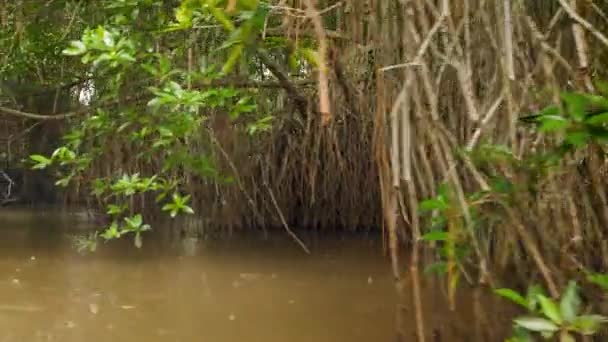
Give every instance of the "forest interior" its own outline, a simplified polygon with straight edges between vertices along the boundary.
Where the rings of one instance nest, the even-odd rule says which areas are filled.
[[[0,220],[6,207],[48,206],[85,209],[98,228],[75,239],[78,250],[94,252],[99,242],[123,238],[140,248],[165,215],[182,236],[278,231],[290,238],[290,247],[315,254],[301,232],[370,232],[380,235],[398,297],[410,297],[417,341],[433,341],[425,314],[424,278],[436,277],[445,291],[449,309],[458,313],[457,296],[462,287],[478,287],[520,307],[510,323],[508,341],[534,341],[537,336],[561,341],[604,341],[601,330],[608,314],[608,181],[608,81],[608,1],[602,0],[287,0],[0,0]]]

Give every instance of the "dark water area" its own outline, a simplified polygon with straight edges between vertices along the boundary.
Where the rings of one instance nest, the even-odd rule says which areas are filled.
[[[208,240],[169,238],[167,234],[146,234],[142,249],[135,248],[130,239],[100,244],[94,254],[79,254],[73,245],[72,234],[92,227],[77,216],[54,211],[1,209],[0,214],[0,342],[53,341],[71,342],[238,341],[292,342],[303,341],[331,342],[344,341],[415,341],[414,312],[408,285],[403,299],[397,297],[388,261],[382,250],[382,241],[378,236],[330,234],[315,238],[303,237],[311,247],[313,255],[306,255],[284,234],[272,234],[265,240],[260,234]],[[444,289],[436,279],[426,277],[422,285],[428,341],[501,341],[509,327],[510,309],[486,290],[463,289],[458,292],[457,312],[449,312]],[[154,226],[159,232],[163,226]]]

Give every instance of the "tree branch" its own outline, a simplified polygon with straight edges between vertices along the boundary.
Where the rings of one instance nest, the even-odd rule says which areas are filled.
[[[285,89],[301,108],[305,110],[307,103],[306,98],[301,95],[295,86],[307,86],[316,84],[316,80],[302,80],[290,81],[285,75],[281,73],[277,65],[276,69],[269,66],[270,72],[277,71],[279,82],[273,81],[259,81],[232,79],[223,79],[215,80],[198,84],[194,87],[201,89],[211,87],[223,87],[254,88]],[[35,120],[62,120],[79,115],[84,114],[93,109],[103,107],[117,103],[119,101],[114,99],[93,107],[85,107],[74,111],[53,115],[46,115],[27,112],[11,108],[0,106],[0,114],[10,115]]]
[[[558,0],[558,1],[562,7],[570,17],[588,31],[607,47],[608,47],[608,38],[604,35],[595,27],[591,23],[587,21],[583,18],[564,0]]]
[[[300,94],[300,93],[293,83],[286,75],[286,74],[278,64],[273,61],[269,55],[265,50],[260,48],[258,51],[258,55],[262,62],[278,80],[278,81],[282,88],[284,88],[290,97],[295,103],[302,115],[306,115],[308,111],[308,102],[307,98]]]
[[[33,113],[26,112],[6,107],[0,106],[0,113],[8,115],[17,116],[30,119],[39,120],[63,120],[67,118],[75,116],[79,114],[83,114],[91,108],[87,108],[82,110],[55,115],[45,115]]]

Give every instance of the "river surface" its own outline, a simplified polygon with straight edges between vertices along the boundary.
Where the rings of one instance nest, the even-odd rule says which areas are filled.
[[[312,255],[306,255],[284,234],[271,234],[269,238],[253,235],[203,241],[171,239],[150,234],[145,236],[142,249],[136,249],[129,239],[100,245],[95,253],[82,255],[74,248],[71,233],[90,226],[73,215],[44,211],[0,209],[0,342],[60,341],[65,342],[151,342],[158,341],[263,342],[414,341],[415,328],[409,288],[401,301],[397,297],[388,262],[383,253],[381,238],[372,236],[327,234],[317,238],[303,237],[312,250]],[[500,302],[480,291],[465,289],[459,292],[457,312],[449,312],[442,286],[427,279],[422,285],[428,341],[501,341],[495,334],[508,318],[500,308]]]

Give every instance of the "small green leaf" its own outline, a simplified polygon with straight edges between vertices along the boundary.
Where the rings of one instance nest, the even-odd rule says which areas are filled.
[[[589,132],[585,131],[575,131],[573,132],[568,132],[566,135],[565,140],[569,143],[577,147],[582,147],[587,144],[590,139],[591,139],[591,135]]]
[[[604,290],[604,291],[608,291],[608,274],[592,273],[587,275],[587,281],[588,281],[598,286]]]
[[[126,207],[125,206],[110,204],[108,206],[107,214],[112,215],[116,215],[120,214],[125,211]]]
[[[529,304],[527,300],[520,294],[513,290],[506,288],[501,288],[499,289],[495,289],[494,292],[496,294],[528,309],[529,305]]]
[[[555,105],[545,107],[543,110],[542,109],[539,113],[540,116],[552,116],[559,115],[560,113],[560,109],[559,107]]]
[[[165,197],[166,199],[167,193],[165,192],[161,192],[163,193],[158,194],[155,199],[155,202],[161,202]]]
[[[318,67],[319,65],[319,60],[317,51],[312,49],[305,48],[301,48],[299,49],[298,50],[299,54],[312,66],[314,67]]]
[[[590,111],[594,113],[597,113],[601,111],[607,111],[608,109],[608,98],[605,97],[600,95],[590,94],[586,94],[587,97],[589,102],[590,107]]]
[[[443,275],[447,273],[447,263],[443,262],[437,262],[425,267],[424,272],[426,274],[433,274]]]
[[[599,80],[594,82],[596,86],[596,87],[600,93],[601,94],[606,97],[608,97],[608,82]]]
[[[583,94],[570,92],[565,92],[560,96],[566,105],[568,115],[572,117],[575,121],[580,122],[585,118],[587,108],[589,104],[589,99]]]
[[[602,324],[608,322],[608,318],[604,316],[598,315],[582,315],[577,317],[571,322],[571,326],[578,332],[584,335],[592,335],[596,333],[599,329]]]
[[[539,118],[541,123],[540,130],[544,132],[553,132],[563,130],[567,128],[570,124],[568,120],[563,117],[556,115],[544,115]]]
[[[585,123],[589,124],[590,125],[602,125],[608,123],[608,112],[603,112],[603,113],[591,115],[586,118]]]
[[[29,158],[37,163],[31,167],[34,169],[44,169],[52,164],[52,159],[50,159],[41,155],[32,155]]]
[[[429,242],[432,241],[445,241],[449,239],[449,235],[447,232],[443,231],[432,231],[427,233],[422,236],[422,240]]]
[[[543,318],[537,317],[520,317],[515,319],[514,320],[515,324],[528,330],[536,332],[555,332],[559,330],[559,326],[549,320]]]
[[[575,281],[570,281],[562,297],[560,302],[560,306],[561,314],[564,320],[568,322],[572,321],[578,314],[580,309],[581,304],[581,300],[578,294],[578,289],[577,285]]]
[[[222,68],[222,73],[227,74],[229,74],[237,63],[241,57],[243,52],[244,48],[243,44],[236,44],[231,50],[226,62]]]
[[[140,228],[143,222],[143,219],[141,214],[137,214],[137,215],[130,217],[125,217],[124,219],[128,226],[129,230],[135,230],[138,228]]]
[[[422,201],[419,205],[419,210],[424,212],[427,211],[439,210],[443,210],[447,209],[447,205],[443,200],[439,199],[429,199]]]
[[[58,186],[62,187],[66,187],[69,185],[69,181],[70,183],[72,177],[70,176],[66,176],[66,177],[59,179],[55,182],[55,185]]]
[[[79,41],[71,41],[69,46],[61,52],[65,55],[70,56],[75,56],[84,54],[87,50],[86,46],[83,42]]]
[[[538,295],[538,299],[541,306],[542,312],[547,318],[551,319],[555,323],[560,325],[563,321],[559,309],[556,303],[551,299],[543,295]]]
[[[117,223],[118,222],[113,222],[100,236],[106,240],[110,240],[116,238],[118,238],[122,235],[119,231],[119,227]]]

